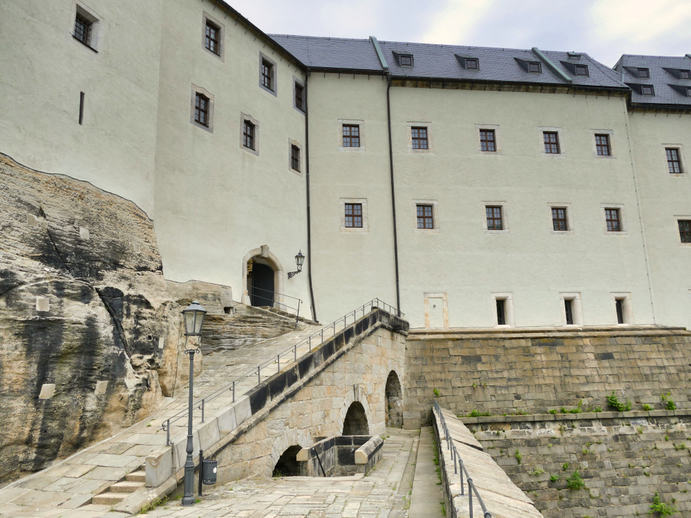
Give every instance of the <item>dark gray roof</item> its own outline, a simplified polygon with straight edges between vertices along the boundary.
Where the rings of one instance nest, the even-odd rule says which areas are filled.
[[[456,80],[469,80],[554,85],[574,85],[583,87],[623,89],[627,87],[618,79],[618,74],[583,53],[572,55],[566,52],[495,48],[380,41],[379,45],[392,76],[425,79]],[[282,35],[269,35],[277,42],[310,68],[326,70],[354,70],[381,73],[385,72],[375,49],[375,40],[313,37]],[[413,54],[413,66],[400,66],[396,54]],[[478,58],[480,67],[474,69],[463,66],[462,58]],[[588,75],[574,75],[572,63],[586,65]],[[526,62],[540,62],[541,73],[529,72]]]
[[[686,109],[691,108],[691,79],[685,79],[681,77],[680,70],[687,70],[691,75],[691,54],[681,57],[667,56],[622,55],[615,67],[621,81],[625,83],[632,89],[631,100],[632,105],[656,107],[678,107]],[[639,77],[638,68],[647,69],[649,77]],[[650,91],[643,86],[652,86],[653,95],[644,95],[644,91]]]
[[[369,71],[375,73],[382,73],[382,69],[375,50],[369,39],[362,39],[333,38],[286,35],[268,35],[307,66],[314,69],[331,69],[338,70]]]

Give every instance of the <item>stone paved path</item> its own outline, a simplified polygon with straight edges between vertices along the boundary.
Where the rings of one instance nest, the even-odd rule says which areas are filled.
[[[335,477],[324,478],[310,477],[291,477],[262,480],[247,479],[236,481],[214,489],[203,496],[200,502],[191,507],[182,507],[179,500],[174,500],[140,516],[151,518],[169,517],[174,518],[201,516],[205,518],[227,517],[240,518],[295,518],[299,517],[320,518],[396,518],[415,517],[409,511],[413,464],[417,454],[418,432],[393,429],[387,429],[388,436],[384,442],[381,460],[367,476]],[[439,504],[435,501],[435,508],[440,509]]]
[[[95,505],[85,505],[95,495],[100,493],[129,473],[140,468],[151,451],[165,444],[167,434],[160,429],[164,419],[187,405],[187,392],[185,387],[178,387],[173,398],[168,398],[152,416],[99,443],[95,444],[48,468],[14,482],[0,489],[0,517],[49,517],[82,518],[99,517],[106,513],[109,518],[117,518],[117,513],[107,513],[110,507]],[[260,343],[221,353],[209,354],[203,359],[204,370],[195,382],[195,395],[204,395],[212,391],[214,387],[227,384],[235,378],[246,374],[259,362],[270,359],[319,329],[315,326],[301,324],[298,330]],[[231,394],[228,390],[223,396],[216,399],[206,406],[206,416],[212,416],[231,404]],[[235,391],[238,397],[257,384],[257,376],[245,376]],[[186,419],[182,418],[171,429],[171,437],[173,442],[186,436]],[[262,380],[276,372],[276,364],[262,371]],[[298,358],[309,351],[306,344],[297,349]],[[199,420],[199,412],[195,410],[195,427]],[[325,332],[325,338],[331,335],[332,331],[329,327]]]
[[[421,431],[417,456],[411,501],[410,516],[417,518],[437,518],[443,516],[441,504],[444,500],[434,460],[435,456],[435,450],[432,427],[423,427]]]

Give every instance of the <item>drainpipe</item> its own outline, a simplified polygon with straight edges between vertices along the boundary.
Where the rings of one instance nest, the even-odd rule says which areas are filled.
[[[312,273],[311,265],[312,261],[311,232],[311,213],[310,190],[309,131],[309,113],[308,90],[308,82],[310,74],[310,70],[308,69],[305,76],[304,94],[305,100],[305,170],[306,192],[306,206],[307,228],[307,253],[308,257],[307,268],[312,320],[316,322],[317,318],[316,309],[314,299]]]
[[[399,272],[398,242],[397,237],[397,224],[395,198],[394,169],[393,160],[392,142],[391,119],[390,91],[391,85],[391,75],[387,73],[387,91],[386,95],[387,103],[387,120],[388,136],[389,154],[390,176],[392,213],[394,248],[395,274],[396,301],[397,311],[397,315],[401,317],[400,291]]]

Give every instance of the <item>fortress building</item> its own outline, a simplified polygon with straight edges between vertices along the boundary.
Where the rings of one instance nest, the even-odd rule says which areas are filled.
[[[396,303],[414,328],[474,327],[599,326],[622,324],[691,326],[691,55],[668,57],[623,55],[612,70],[583,52],[492,48],[266,34],[222,0],[58,0],[5,0],[0,7],[0,151],[35,169],[72,176],[135,202],[152,217],[167,279],[195,279],[231,286],[236,300],[263,305],[301,298],[316,318],[326,322],[374,296]],[[307,257],[301,273],[289,277],[299,250]]]

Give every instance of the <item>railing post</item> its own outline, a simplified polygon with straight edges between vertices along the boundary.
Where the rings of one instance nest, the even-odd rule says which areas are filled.
[[[277,373],[280,373],[280,354],[278,354],[277,357]]]
[[[296,363],[297,359],[297,344],[294,344],[293,348],[294,356],[294,360]]]
[[[166,446],[169,446],[170,444],[170,418],[168,418],[166,422]]]
[[[335,338],[336,334],[336,321],[334,321],[333,324],[333,335]],[[344,323],[344,327],[345,329],[345,325]]]
[[[296,329],[299,323],[299,319],[300,305],[301,301],[302,300],[298,299],[297,309],[296,318],[296,324],[295,322],[296,327]]]
[[[467,480],[468,484],[469,506],[469,518],[473,518],[473,506],[472,502],[473,498],[473,491],[472,480],[473,479],[469,478]]]
[[[457,454],[455,446],[452,450],[453,454],[454,472],[455,475],[457,472]]]
[[[261,365],[259,365],[257,366],[258,384],[262,383],[261,382]]]
[[[311,334],[308,338],[308,351],[311,352],[312,347],[311,343],[312,341],[312,337]]]
[[[201,404],[201,408],[200,406],[201,412],[201,422],[204,423],[205,417],[205,399],[202,399]]]
[[[235,379],[232,383],[232,401],[234,404],[235,400]]]
[[[324,340],[324,331],[322,327],[321,332],[321,342],[319,343],[323,344]]]
[[[464,483],[463,472],[464,468],[463,466],[463,462],[461,458],[459,458],[459,465],[460,479],[461,491],[461,495],[464,495]]]

